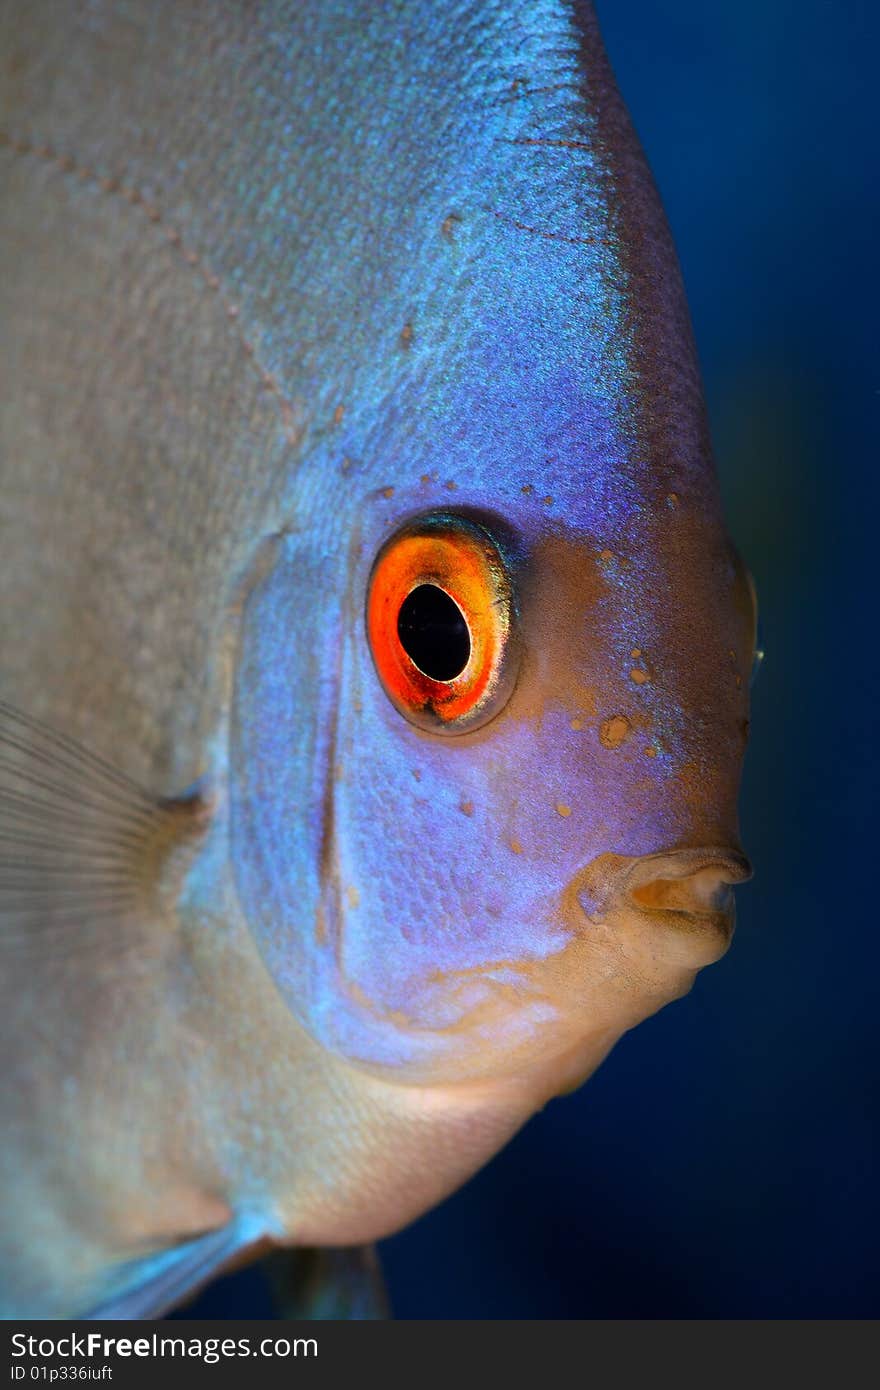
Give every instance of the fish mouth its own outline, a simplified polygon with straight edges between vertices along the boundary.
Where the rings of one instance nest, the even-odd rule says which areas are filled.
[[[587,868],[576,895],[589,922],[652,937],[651,944],[680,964],[698,968],[718,960],[728,948],[735,929],[734,886],[752,877],[751,865],[739,849],[704,847],[657,853],[636,858],[603,854]]]

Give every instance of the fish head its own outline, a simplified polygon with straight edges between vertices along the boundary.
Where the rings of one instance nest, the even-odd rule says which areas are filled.
[[[233,725],[233,860],[242,907],[284,998],[312,1037],[357,1066],[415,1085],[529,1076],[545,1095],[589,1073],[621,1033],[690,987],[698,969],[724,953],[733,929],[732,886],[750,873],[738,837],[736,799],[746,735],[755,620],[749,580],[725,530],[682,285],[664,217],[599,49],[584,60],[596,89],[582,116],[565,114],[565,139],[496,139],[489,214],[485,189],[455,224],[452,261],[435,226],[417,258],[419,311],[392,365],[369,361],[352,384],[341,440],[315,453],[304,522],[277,539],[277,554],[246,602]],[[402,323],[417,291],[402,269],[381,312]],[[523,175],[524,146],[540,152],[543,183]]]
[[[276,982],[301,1023],[328,1048],[358,1065],[419,1084],[529,1074],[550,1092],[589,1072],[621,1032],[690,988],[697,970],[725,952],[733,929],[732,885],[749,875],[738,837],[736,799],[747,726],[755,615],[748,578],[707,497],[644,493],[616,522],[606,510],[571,506],[560,521],[533,493],[503,485],[485,507],[431,507],[370,523],[345,550],[346,584],[334,610],[290,607],[304,555],[292,537],[248,603],[236,733],[241,780],[234,798],[235,861],[241,900]],[[333,589],[335,564],[320,558],[311,579]],[[320,704],[320,715],[295,699],[298,687]]]

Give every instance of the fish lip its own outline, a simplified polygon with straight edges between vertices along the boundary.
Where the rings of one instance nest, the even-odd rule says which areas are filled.
[[[685,879],[704,869],[716,867],[722,870],[725,882],[731,886],[748,881],[753,875],[752,867],[743,850],[717,847],[664,851],[638,858],[620,874],[614,885],[614,894],[631,894],[633,890],[658,878]],[[663,915],[678,916],[667,909],[657,909]]]
[[[730,908],[709,912],[678,911],[669,909],[654,909],[640,906],[637,908],[627,907],[623,911],[637,914],[642,921],[654,923],[660,928],[665,931],[716,936],[727,944],[731,941],[735,928],[735,905],[731,897]]]
[[[638,936],[647,931],[662,955],[672,952],[671,959],[683,966],[699,969],[720,959],[728,949],[734,933],[736,919],[733,886],[752,877],[751,865],[741,849],[711,846],[664,851],[638,858],[616,871],[592,913],[579,893],[580,907],[587,921]],[[637,901],[638,888],[662,878],[668,880],[686,879],[704,869],[720,870],[721,904],[689,907],[655,906]]]

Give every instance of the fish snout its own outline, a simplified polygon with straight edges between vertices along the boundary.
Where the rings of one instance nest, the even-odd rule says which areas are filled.
[[[604,866],[595,860],[578,896],[583,911],[591,921],[614,923],[663,932],[676,955],[697,966],[719,959],[731,941],[735,924],[734,886],[752,877],[751,864],[740,850],[710,847],[658,853],[630,859],[617,856],[601,856]]]

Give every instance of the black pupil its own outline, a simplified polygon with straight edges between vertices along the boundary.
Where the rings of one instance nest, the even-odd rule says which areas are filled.
[[[451,597],[435,585],[423,584],[412,590],[401,605],[398,616],[398,636],[406,653],[423,674],[436,681],[451,681],[463,671],[469,660],[471,648],[469,631],[462,612]]]

